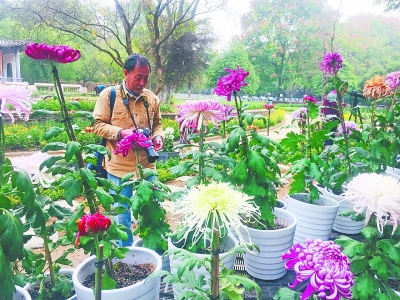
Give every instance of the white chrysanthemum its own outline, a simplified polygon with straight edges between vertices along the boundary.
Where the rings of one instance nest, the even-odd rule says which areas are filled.
[[[164,131],[165,135],[173,135],[174,133],[174,129],[170,127],[166,128]]]
[[[384,226],[390,221],[393,225],[393,233],[400,222],[400,184],[398,180],[392,177],[374,173],[368,173],[356,176],[353,180],[348,183],[346,191],[341,195],[353,205],[353,210],[358,213],[366,213],[365,225],[367,225],[370,219],[371,215],[375,214],[377,221],[377,227],[380,233],[382,234]]]
[[[52,174],[46,172],[48,168],[44,167],[41,171],[39,168],[43,161],[51,157],[46,153],[37,152],[29,156],[27,156],[12,158],[12,165],[20,168],[26,171],[30,177],[33,184],[41,184],[45,188],[51,187],[51,183],[55,182],[56,178],[52,176]]]
[[[260,212],[251,200],[251,197],[233,188],[227,183],[218,183],[214,182],[206,186],[202,185],[196,186],[191,188],[186,196],[177,201],[174,205],[177,209],[176,213],[184,215],[181,223],[188,228],[181,240],[186,240],[189,233],[194,231],[193,242],[197,242],[203,233],[208,229],[219,229],[220,235],[230,229],[237,233],[240,242],[245,242],[243,239],[239,229],[250,218],[260,216]],[[212,234],[215,232],[211,230]]]

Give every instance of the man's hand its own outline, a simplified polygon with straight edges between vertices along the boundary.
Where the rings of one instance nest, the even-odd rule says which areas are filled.
[[[160,151],[162,149],[163,145],[163,138],[160,136],[156,136],[153,138],[153,142],[154,150],[156,151]]]

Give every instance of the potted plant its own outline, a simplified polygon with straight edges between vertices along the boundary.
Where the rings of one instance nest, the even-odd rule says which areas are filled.
[[[231,127],[228,138],[223,141],[222,152],[229,157],[235,159],[236,163],[229,171],[228,180],[236,186],[241,188],[242,192],[253,197],[254,204],[260,211],[260,216],[245,224],[240,231],[248,233],[247,241],[256,243],[260,251],[257,253],[249,249],[245,249],[244,261],[247,272],[254,277],[262,279],[273,280],[284,276],[286,271],[280,257],[281,253],[287,251],[292,244],[296,225],[296,218],[293,214],[282,209],[276,209],[277,196],[276,187],[280,185],[280,171],[278,163],[281,159],[278,153],[279,144],[251,128],[247,133],[245,123],[251,127],[255,119],[260,119],[267,123],[266,119],[260,115],[253,116],[247,112],[239,94],[241,87],[248,85],[244,80],[249,73],[238,66],[236,69],[226,69],[228,74],[220,78],[214,91],[217,95],[226,96],[229,102],[233,97],[239,124]]]
[[[20,117],[28,120],[30,115],[32,102],[35,100],[31,98],[32,90],[24,86],[0,86],[0,101],[1,105],[0,116],[0,220],[0,264],[2,271],[0,274],[0,290],[5,300],[11,300],[16,290],[15,284],[23,284],[19,277],[15,276],[12,265],[19,259],[23,259],[24,255],[24,242],[23,235],[24,229],[20,218],[25,215],[40,219],[44,216],[38,206],[33,185],[28,174],[22,169],[12,166],[10,160],[5,157],[5,135],[3,114],[10,115],[11,122],[15,122],[13,114],[9,109],[13,106]],[[19,215],[13,208],[13,199],[17,199],[23,208],[19,209]],[[20,288],[17,288],[17,292],[22,299]],[[25,299],[29,299],[28,295]]]
[[[175,151],[174,150],[174,143],[173,145],[174,139],[174,129],[171,127],[169,127],[164,130],[165,136],[162,151],[158,151],[160,161],[164,162],[165,163],[169,158],[174,157],[179,157],[179,152]]]
[[[37,44],[29,43],[25,52],[31,58],[40,60],[45,59],[50,60],[57,97],[60,104],[62,117],[64,121],[64,128],[52,127],[45,134],[45,140],[57,136],[65,130],[69,139],[67,144],[55,142],[47,144],[42,151],[55,150],[65,150],[64,156],[53,156],[43,162],[39,168],[47,167],[53,175],[58,174],[75,173],[75,177],[62,179],[61,187],[65,190],[65,199],[69,204],[78,195],[84,193],[86,202],[80,205],[69,219],[66,228],[66,234],[63,238],[64,243],[75,243],[75,245],[83,248],[94,256],[88,259],[84,264],[87,268],[78,267],[73,274],[74,287],[79,299],[81,293],[90,299],[100,299],[102,294],[106,294],[111,299],[115,299],[112,292],[117,290],[117,283],[114,276],[116,272],[112,269],[112,265],[123,266],[119,261],[117,265],[115,259],[122,259],[125,255],[132,255],[132,249],[118,248],[115,240],[127,240],[126,226],[116,224],[111,219],[113,214],[120,214],[123,208],[117,208],[111,211],[111,205],[117,201],[130,203],[130,199],[118,194],[121,188],[106,179],[95,176],[95,172],[86,168],[85,160],[98,163],[93,154],[96,150],[102,154],[112,155],[106,148],[100,145],[80,145],[76,140],[76,127],[72,123],[73,117],[87,117],[93,125],[93,116],[86,112],[76,112],[70,115],[64,97],[56,65],[52,62],[59,62],[63,63],[74,61],[80,57],[79,52],[66,46],[52,46],[44,44]],[[82,288],[78,281],[88,268],[94,277],[94,289],[88,288]],[[137,132],[130,141],[129,147],[133,142],[139,146],[148,147],[151,143],[145,134]],[[157,294],[159,281],[155,280],[145,285],[142,279],[139,284],[133,284],[140,290],[143,285],[149,288],[155,299],[159,296]],[[147,249],[146,253],[151,253],[152,261],[156,262],[154,269],[158,269],[159,255],[153,251]],[[123,182],[125,184],[134,184],[127,175]],[[110,188],[118,193],[111,195],[109,193]],[[49,113],[44,111],[37,111],[37,115]],[[83,152],[90,152],[84,159]],[[143,249],[139,249],[135,252],[144,253]],[[73,103],[76,107],[80,107],[78,103]],[[151,299],[144,295],[144,299]],[[100,209],[105,212],[100,214]],[[126,260],[131,261],[129,256]],[[70,165],[74,163],[76,167]]]
[[[400,211],[400,203],[399,199],[400,187],[398,180],[384,175],[372,173],[358,175],[348,183],[347,188],[343,195],[352,204],[354,212],[350,213],[363,215],[365,227],[361,231],[365,241],[358,241],[346,236],[342,236],[334,241],[343,247],[343,251],[349,258],[351,263],[350,268],[354,275],[354,286],[352,289],[353,299],[399,299],[389,284],[389,279],[400,280],[400,269],[399,248],[398,244],[400,233],[398,228]]]

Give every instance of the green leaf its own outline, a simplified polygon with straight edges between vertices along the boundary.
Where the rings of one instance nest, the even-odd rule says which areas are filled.
[[[361,273],[367,270],[368,266],[368,262],[366,258],[364,257],[358,257],[351,261],[351,263],[350,267],[352,272],[356,275]]]
[[[77,112],[76,112],[70,115],[72,117],[84,117],[91,121],[90,122],[91,126],[94,125],[94,118],[92,114],[90,112],[86,111],[79,111]]]
[[[256,151],[252,149],[250,149],[249,153],[248,151],[249,163],[249,170],[254,171],[259,176],[265,176],[266,166],[264,158]]]
[[[102,280],[102,288],[103,290],[107,290],[116,289],[117,284],[115,280],[109,275],[106,268],[105,267],[104,274]]]
[[[276,294],[274,295],[273,300],[300,300],[300,293],[292,290],[286,287],[282,287],[284,288],[280,288]]]
[[[51,150],[52,151],[57,151],[62,150],[66,148],[66,144],[61,142],[55,142],[47,144],[42,148],[42,152],[46,152]]]
[[[63,158],[62,156],[50,156],[50,157],[46,159],[46,160],[42,162],[39,168],[41,171],[45,165],[49,170],[57,161],[64,159]]]
[[[66,208],[56,204],[52,203],[49,205],[48,212],[49,216],[54,217],[55,217],[60,220],[71,215],[72,213],[70,208]]]
[[[177,166],[171,167],[170,170],[172,174],[172,175],[177,176],[181,176],[185,174],[194,164],[194,162],[186,161]]]
[[[9,209],[12,207],[10,199],[6,196],[4,194],[0,194],[0,208],[3,208],[8,210]]]
[[[380,235],[380,234],[376,227],[369,226],[365,226],[361,231],[361,234],[368,240],[373,240],[371,239],[375,238]]]
[[[23,249],[23,228],[21,220],[13,215],[7,211],[3,211],[5,212],[0,216],[0,240],[1,252],[6,256],[8,261],[14,261],[22,255]]]
[[[213,179],[215,181],[221,181],[223,179],[223,175],[219,172],[213,168],[209,167],[205,167],[203,170],[204,175],[208,177]]]
[[[232,171],[231,177],[236,181],[234,182],[240,183],[245,182],[248,176],[247,166],[245,161],[242,161],[238,163]]]
[[[369,260],[369,265],[373,271],[375,271],[378,277],[382,279],[383,281],[387,281],[389,278],[385,261],[379,256],[374,256],[373,258]]]
[[[68,163],[76,154],[80,153],[81,149],[80,150],[80,145],[79,143],[74,141],[70,141],[67,145],[66,148],[65,159]]]
[[[364,300],[373,299],[373,295],[375,294],[379,287],[378,283],[377,285],[377,280],[372,276],[365,272],[364,271],[355,281],[354,287],[353,287],[357,292],[360,297],[360,299],[366,299]]]
[[[109,193],[105,191],[101,188],[97,188],[95,191],[95,193],[98,198],[98,199],[106,211],[110,211],[111,205],[114,204],[114,199]]]
[[[32,119],[44,116],[48,116],[57,115],[60,113],[56,111],[51,111],[39,109],[40,110],[37,110],[33,111],[31,115],[30,116]]]
[[[381,249],[385,256],[385,257],[389,257],[396,265],[400,265],[400,256],[399,249],[398,249],[387,240],[379,240],[376,245],[378,249]]]
[[[82,180],[70,178],[69,178],[65,180],[60,184],[60,187],[64,189],[64,193],[65,199],[66,200],[68,204],[72,206],[72,200],[74,200],[77,196],[83,192],[83,185]]]
[[[243,119],[245,119],[248,125],[252,125],[252,124],[254,120],[254,118],[250,113],[246,112],[241,115]]]
[[[82,177],[83,181],[87,183],[93,190],[97,188],[98,186],[97,180],[96,179],[92,171],[87,168],[81,168],[80,170]]]
[[[81,109],[81,104],[77,101],[70,101],[66,103],[66,107],[67,105],[68,110],[77,109]]]
[[[57,137],[60,133],[64,132],[65,129],[64,128],[56,127],[52,127],[48,129],[47,132],[44,133],[43,137],[46,141],[54,137]]]

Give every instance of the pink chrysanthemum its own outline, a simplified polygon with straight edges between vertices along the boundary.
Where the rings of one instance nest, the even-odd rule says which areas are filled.
[[[308,239],[305,241],[305,247],[298,243],[294,244],[290,250],[286,253],[282,254],[282,260],[288,260],[284,267],[288,270],[293,268],[296,273],[296,277],[292,285],[289,285],[290,288],[294,288],[300,283],[309,280],[309,284],[299,298],[302,300],[308,299],[315,291],[319,298],[334,300],[340,300],[341,297],[349,299],[353,296],[350,289],[354,284],[353,274],[350,270],[350,262],[347,256],[342,253],[340,246],[331,241],[323,241],[319,239],[313,241]]]
[[[244,69],[237,66],[236,70],[228,68],[224,70],[230,73],[220,78],[218,82],[214,91],[214,93],[220,96],[227,96],[227,100],[229,101],[231,100],[231,96],[234,91],[239,92],[242,86],[247,86],[247,82],[244,81],[245,77],[249,75],[249,72],[245,72]]]
[[[305,121],[308,114],[307,108],[303,107],[300,107],[300,108],[293,112],[291,117],[298,122]]]
[[[81,55],[79,50],[76,50],[64,45],[53,45],[33,43],[28,43],[25,50],[25,54],[30,57],[36,60],[49,60],[61,63],[68,63],[73,62],[79,59]]]
[[[337,74],[338,70],[342,68],[342,59],[341,55],[336,52],[331,52],[333,53],[329,53],[325,54],[324,58],[320,65],[320,70],[330,75],[334,75]]]
[[[232,106],[224,104],[222,107],[223,111],[224,111],[225,119],[223,120],[228,121],[229,121],[229,120],[237,115],[235,111],[235,108]]]
[[[193,128],[195,130],[200,130],[203,120],[207,121],[211,121],[217,128],[221,121],[225,120],[225,112],[223,107],[219,101],[213,100],[200,100],[196,101],[188,100],[178,107],[178,117],[175,118],[181,126],[180,131],[182,132],[185,126]]]
[[[318,100],[314,97],[309,95],[305,95],[303,99],[305,103],[307,101],[314,103],[318,102],[316,101]]]
[[[273,109],[274,108],[274,104],[271,104],[267,103],[263,105],[263,108],[269,110]]]
[[[400,82],[400,71],[396,71],[398,72],[393,72],[388,74],[386,77],[385,83],[390,86],[391,89],[393,90],[397,88],[399,86]]]
[[[21,119],[23,116],[25,121],[29,120],[29,116],[31,111],[32,105],[36,100],[31,97],[33,90],[28,88],[24,86],[14,86],[0,86],[0,114],[7,113],[10,117],[12,122],[16,121],[15,120],[12,112],[8,106],[12,106],[15,108],[16,112]]]
[[[355,122],[351,121],[345,121],[344,123],[346,130],[346,132],[349,136],[355,130],[357,130],[357,124]],[[339,124],[337,135],[342,135],[344,130],[343,129],[342,124]]]
[[[114,152],[114,154],[118,154],[121,153],[125,158],[128,154],[129,150],[136,146],[138,147],[145,148],[149,148],[152,144],[151,139],[147,137],[142,133],[136,131],[122,139],[121,141],[117,142],[117,148]]]

